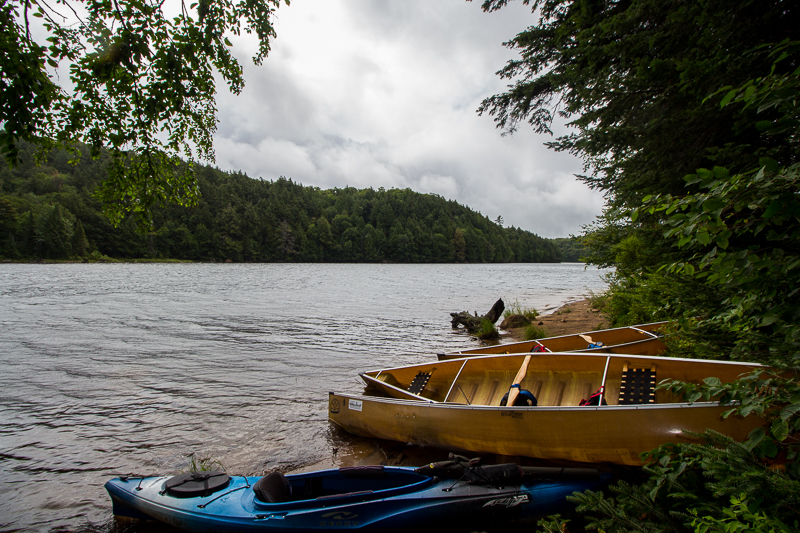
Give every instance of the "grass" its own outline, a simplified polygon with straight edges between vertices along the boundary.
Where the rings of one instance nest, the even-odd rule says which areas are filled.
[[[591,291],[587,297],[591,305],[591,308],[594,309],[602,310],[606,307],[608,299],[607,295],[604,293],[595,293]]]
[[[487,319],[482,320],[480,329],[475,332],[476,336],[481,339],[486,339],[495,338],[499,337],[499,333],[494,324]]]
[[[549,333],[546,328],[542,327],[532,324],[530,324],[523,329],[522,336],[522,340],[534,340],[549,337]]]
[[[189,464],[186,470],[188,472],[195,472],[219,470],[225,471],[225,467],[220,461],[209,457],[199,458],[192,452],[186,455],[189,459]]]
[[[514,302],[510,304],[508,308],[504,309],[503,316],[505,319],[514,314],[519,314],[524,316],[530,320],[534,319],[539,315],[538,311],[534,308],[523,308],[517,299]]]

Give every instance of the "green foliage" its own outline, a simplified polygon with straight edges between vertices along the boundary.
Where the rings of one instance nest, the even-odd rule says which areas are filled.
[[[492,322],[487,319],[483,319],[481,322],[480,327],[475,333],[476,336],[481,339],[493,339],[499,337],[499,333],[495,326]]]
[[[522,340],[534,340],[549,337],[549,333],[546,328],[542,327],[532,324],[530,324],[523,329],[522,336]]]
[[[169,16],[163,4],[134,0],[123,2],[78,2],[59,0],[51,4],[38,0],[13,0],[0,5],[0,92],[0,122],[4,123],[0,138],[0,148],[10,164],[16,164],[20,140],[40,143],[42,158],[55,146],[71,146],[77,141],[91,147],[91,158],[103,157],[102,149],[110,150],[111,160],[108,175],[96,194],[114,225],[121,224],[127,213],[133,213],[141,227],[151,228],[151,208],[164,201],[193,206],[198,194],[193,162],[196,154],[202,160],[214,161],[212,140],[216,125],[216,76],[225,81],[232,92],[239,94],[244,84],[242,67],[231,53],[229,37],[247,33],[256,35],[258,44],[253,60],[259,65],[270,49],[269,40],[275,36],[271,20],[280,0],[183,3],[177,13]],[[59,68],[69,71],[69,81],[62,83],[55,71]],[[31,16],[42,25],[35,33],[30,28]],[[180,157],[190,160],[188,165],[181,164]],[[38,43],[33,36],[44,35]]]
[[[707,431],[697,443],[662,446],[651,453],[651,462],[641,470],[645,479],[632,482],[620,481],[610,487],[613,497],[591,491],[569,496],[568,500],[578,504],[577,510],[587,515],[588,529],[617,533],[640,531],[656,533],[677,533],[687,531],[698,516],[709,517],[716,520],[724,520],[731,496],[745,495],[769,520],[791,523],[797,518],[796,508],[800,501],[800,482],[792,478],[782,469],[772,468],[744,445],[718,433]]]
[[[683,396],[687,402],[716,400],[722,405],[732,406],[722,415],[725,419],[731,416],[743,416],[755,415],[765,419],[765,425],[753,430],[744,443],[745,447],[761,458],[774,458],[780,454],[785,459],[787,472],[794,478],[800,480],[800,463],[797,458],[800,451],[800,384],[800,367],[784,365],[778,370],[774,369],[757,370],[732,383],[722,383],[717,377],[708,377],[700,384],[682,382],[674,380],[665,380],[658,387]]]
[[[645,197],[642,206],[630,212],[634,221],[643,213],[665,215],[667,228],[664,234],[683,252],[678,259],[664,266],[668,271],[701,281],[708,288],[725,296],[705,323],[736,337],[738,352],[759,353],[767,359],[769,351],[800,355],[800,307],[797,295],[800,278],[800,202],[797,193],[800,182],[800,164],[796,153],[782,164],[771,158],[761,158],[755,169],[733,175],[727,168],[716,166],[711,170],[701,169],[685,178],[687,187],[698,191],[678,196],[664,194]],[[728,90],[720,105],[727,108],[743,103],[743,109],[756,108],[757,113],[773,112],[772,120],[759,121],[757,125],[767,137],[774,137],[800,124],[800,66],[780,75],[779,70],[783,62],[795,63],[800,57],[800,42],[787,41],[771,48],[770,56],[774,61],[770,75],[747,82],[739,88]],[[797,140],[790,142],[797,151]]]
[[[752,505],[747,500],[744,493],[739,496],[731,496],[729,508],[723,510],[724,515],[722,519],[711,516],[698,517],[695,509],[692,514],[697,516],[691,523],[696,533],[789,533],[800,529],[800,523],[795,519],[793,530],[781,521],[751,509]]]
[[[503,317],[506,318],[514,314],[522,315],[531,320],[535,318],[539,315],[538,311],[534,308],[526,308],[521,305],[518,300],[516,300],[503,310]]]
[[[561,252],[563,262],[578,262],[582,261],[586,251],[585,245],[580,237],[572,236],[568,238],[558,238],[552,239],[559,248]]]
[[[0,224],[9,228],[8,239],[0,242],[0,257],[19,259],[52,259],[81,258],[94,251],[118,259],[174,259],[208,261],[401,262],[454,262],[458,253],[462,262],[559,262],[559,250],[551,241],[514,227],[504,228],[468,208],[438,196],[415,193],[409,190],[335,189],[326,191],[301,185],[282,178],[275,181],[253,180],[241,173],[226,173],[204,166],[195,169],[202,196],[193,210],[171,205],[151,209],[153,229],[145,235],[138,231],[138,224],[129,216],[116,229],[101,212],[102,207],[92,193],[106,178],[106,167],[114,162],[84,158],[75,165],[69,164],[69,153],[53,150],[42,167],[34,164],[33,147],[21,142],[20,165],[12,169],[0,165]],[[54,218],[48,227],[45,223],[52,214]],[[58,217],[51,212],[58,205]]]
[[[568,519],[563,519],[560,514],[556,514],[537,520],[537,533],[567,533],[568,531],[567,524],[571,521]]]

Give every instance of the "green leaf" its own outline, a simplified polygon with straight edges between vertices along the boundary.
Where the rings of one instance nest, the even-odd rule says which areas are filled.
[[[794,403],[782,409],[779,417],[783,420],[787,420],[791,417],[797,414],[800,410],[800,402]]]
[[[747,440],[743,444],[748,450],[752,450],[763,440],[766,435],[766,433],[763,427],[759,427],[752,430],[749,434]]]
[[[763,213],[763,218],[768,220],[772,218],[782,209],[783,205],[779,200],[773,200],[770,204],[766,211]]]
[[[720,103],[720,107],[725,107],[736,95],[738,91],[737,89],[732,89],[724,96]]]
[[[772,440],[766,439],[760,443],[759,447],[763,454],[768,457],[773,458],[777,455],[779,450],[775,443]]]
[[[787,421],[779,419],[774,421],[771,427],[770,432],[775,439],[779,441],[783,441],[787,438],[789,433],[789,429]]]

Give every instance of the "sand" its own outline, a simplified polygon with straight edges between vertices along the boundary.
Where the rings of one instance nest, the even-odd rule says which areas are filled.
[[[533,322],[540,327],[546,329],[548,337],[579,333],[609,328],[608,321],[602,312],[593,309],[588,299],[578,301],[566,304],[546,315],[541,315]],[[524,328],[515,328],[507,330],[500,330],[500,343],[514,342],[520,340]]]

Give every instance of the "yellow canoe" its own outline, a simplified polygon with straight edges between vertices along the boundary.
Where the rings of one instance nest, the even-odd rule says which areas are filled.
[[[614,354],[536,353],[467,358],[367,372],[361,376],[379,396],[329,393],[329,419],[351,434],[445,448],[458,451],[589,462],[606,462],[631,465],[641,464],[640,454],[667,442],[685,442],[692,439],[685,431],[699,433],[711,429],[740,440],[764,421],[756,417],[720,416],[728,408],[713,402],[685,403],[665,390],[653,391],[656,380],[671,378],[695,382],[713,376],[727,382],[761,366],[756,364]],[[526,357],[530,357],[521,387],[532,392],[538,399],[537,407],[507,407],[498,405],[508,391]],[[602,387],[606,405],[580,406],[581,401]]]
[[[535,340],[497,345],[437,354],[439,360],[463,358],[479,355],[521,353],[527,353],[533,351],[607,353],[644,355],[658,355],[663,354],[666,348],[659,331],[668,322],[657,322],[647,324],[594,331],[590,332],[552,337]]]

